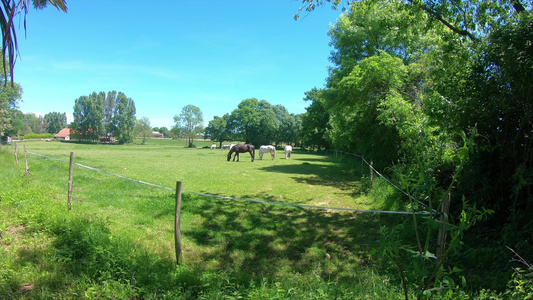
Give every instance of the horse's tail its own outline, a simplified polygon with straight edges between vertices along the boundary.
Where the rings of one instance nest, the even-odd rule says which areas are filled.
[[[276,149],[274,146],[273,151],[273,158],[276,158]]]

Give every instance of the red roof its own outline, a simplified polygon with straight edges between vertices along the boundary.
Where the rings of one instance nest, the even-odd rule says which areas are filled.
[[[63,128],[59,133],[54,136],[54,138],[64,138],[70,135],[70,131],[69,128]]]

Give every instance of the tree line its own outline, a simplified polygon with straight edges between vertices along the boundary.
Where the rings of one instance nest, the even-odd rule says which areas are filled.
[[[216,116],[209,123],[204,132],[214,141],[219,142],[220,146],[225,141],[241,141],[258,146],[262,145],[275,144],[283,142],[291,144],[299,141],[299,135],[301,128],[301,116],[289,113],[283,105],[273,105],[265,100],[259,100],[255,98],[250,98],[241,101],[237,108],[230,113],[226,113],[222,117]]]
[[[517,0],[499,1],[477,1],[369,0],[344,2],[343,1],[302,1],[307,6],[302,11],[311,11],[327,3],[337,6],[348,5],[348,9],[328,32],[333,50],[330,59],[332,63],[326,86],[306,92],[306,99],[310,102],[305,119],[316,128],[305,132],[318,144],[328,144],[334,148],[360,154],[374,161],[374,165],[398,183],[415,200],[411,205],[420,210],[420,203],[438,210],[447,194],[452,196],[452,215],[462,217],[454,221],[456,228],[468,228],[475,223],[469,238],[496,246],[503,244],[517,251],[528,261],[533,261],[533,229],[532,225],[533,207],[533,19],[531,3]],[[484,268],[495,268],[511,272],[508,262],[513,253],[502,247]],[[423,244],[413,249],[423,257]],[[419,281],[435,279],[428,276]],[[424,283],[419,289],[430,288]]]

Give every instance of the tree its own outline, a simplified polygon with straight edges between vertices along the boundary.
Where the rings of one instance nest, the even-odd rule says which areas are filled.
[[[151,128],[149,119],[146,117],[141,117],[143,118],[137,120],[135,126],[134,131],[134,135],[140,138],[141,138],[143,146],[145,143],[147,138],[151,136]]]
[[[259,102],[256,98],[251,98],[241,101],[238,106],[237,109],[233,110],[230,116],[228,123],[228,127],[237,140],[243,140],[247,143],[250,143],[251,133],[251,128],[253,120],[257,118],[257,113]]]
[[[322,127],[335,148],[357,152],[374,159],[374,166],[391,174],[410,196],[416,208],[420,202],[437,209],[443,195],[452,192],[452,203],[465,203],[454,207],[451,216],[462,214],[456,228],[467,228],[464,222],[473,219],[480,220],[487,210],[495,210],[496,214],[483,226],[498,234],[504,229],[505,241],[495,234],[494,238],[500,242],[527,250],[531,234],[530,226],[533,190],[531,133],[533,129],[531,102],[532,38],[533,26],[530,3],[524,6],[517,0],[503,1],[394,1],[369,0],[352,2],[350,12],[343,14],[330,33],[334,50],[332,57],[333,67],[328,78],[327,88],[321,96],[324,109],[330,116],[327,127]],[[419,290],[428,290],[440,272],[441,265],[431,266],[434,275],[408,281],[419,282]],[[423,242],[414,247],[420,256],[424,255]],[[311,6],[327,1],[304,1]],[[304,129],[308,122],[304,116]]]
[[[115,91],[109,91],[107,94],[105,101],[104,112],[104,124],[106,131],[106,133],[111,135],[115,132],[117,124],[116,125],[115,119],[116,121],[115,116],[117,108],[117,104],[118,100],[117,97],[117,92]]]
[[[223,142],[229,140],[231,136],[228,130],[227,125],[230,117],[227,113],[222,117],[215,116],[213,120],[210,121],[208,125],[205,129],[205,133],[209,135],[212,141],[219,141],[219,148],[221,148]]]
[[[312,90],[305,93],[304,101],[311,101],[310,105],[306,108],[306,112],[301,117],[301,133],[300,133],[302,141],[306,146],[311,146],[313,150],[316,144],[319,150],[325,147],[329,147],[329,143],[327,139],[327,133],[330,129],[329,122],[330,116],[324,105],[324,96],[325,90],[320,90],[313,88]]]
[[[419,12],[424,12],[431,18],[431,22],[438,22],[444,26],[455,35],[468,38],[472,40],[479,40],[489,34],[496,28],[508,23],[509,20],[515,18],[520,14],[528,11],[531,7],[530,5],[526,7],[518,0],[488,1],[479,1],[459,0],[455,1],[439,0],[407,0],[404,2],[414,9],[414,13]],[[302,11],[309,13],[317,8],[328,4],[334,9],[342,9],[344,12],[353,2],[348,0],[344,1],[340,0],[302,0],[303,5],[294,16],[294,20],[298,20]],[[396,3],[402,3],[402,0]]]
[[[119,143],[128,143],[133,141],[133,130],[135,126],[135,116],[136,110],[134,101],[121,92],[111,91],[108,92],[105,100],[104,115],[104,125],[106,129],[106,135],[115,137]]]
[[[265,100],[259,101],[256,113],[256,117],[252,120],[250,124],[249,131],[250,137],[249,135],[248,139],[250,143],[258,147],[262,145],[268,145],[275,141],[278,133],[280,125],[275,112],[272,105]]]
[[[170,132],[168,128],[166,127],[160,127],[157,131],[163,134],[164,137],[168,137],[170,136]]]
[[[24,11],[24,27],[26,24],[25,20],[29,9],[30,1],[22,0],[2,0],[2,16],[0,19],[0,25],[2,33],[3,66],[4,84],[7,83],[8,74],[10,75],[12,87],[14,85],[13,78],[13,72],[18,51],[18,47],[16,31],[17,22],[15,21],[15,17]],[[67,12],[66,0],[33,0],[31,1],[35,9],[43,9],[49,4],[65,12]]]
[[[267,100],[259,100],[255,98],[244,99],[239,105],[237,109],[233,110],[228,121],[228,128],[236,140],[243,140],[247,143],[255,144],[255,146],[266,145],[276,141],[278,131],[280,124],[278,120],[273,106]]]
[[[59,131],[67,126],[67,122],[66,113],[52,112],[51,113],[47,113],[44,117],[44,122],[48,124],[47,128],[47,132],[50,133],[58,133]]]
[[[278,124],[278,128],[273,141],[277,144],[280,142],[284,142],[289,144],[296,143],[301,126],[301,119],[294,114],[290,114],[284,106],[279,104],[272,107],[275,114]]]
[[[73,116],[74,119],[71,125],[76,134],[83,140],[98,140],[99,137],[105,134],[104,117],[105,93],[103,92],[98,93],[94,92],[88,96],[82,96],[75,100]]]
[[[125,93],[119,92],[117,96],[116,107],[114,111],[113,120],[114,127],[113,136],[121,143],[129,143],[133,141],[133,132],[135,125],[136,120],[135,116],[136,110],[134,101],[130,98],[126,97]]]
[[[203,115],[200,109],[193,105],[188,105],[183,107],[180,115],[175,115],[174,117],[175,127],[180,128],[181,131],[188,140],[188,147],[193,147],[193,141],[196,136],[204,130],[202,125],[203,119]]]
[[[133,132],[135,125],[135,115],[136,111],[134,101],[121,92],[112,91],[107,93],[103,92],[98,93],[94,92],[88,96],[82,96],[76,100],[73,113],[74,119],[72,127],[82,139],[96,140],[102,136],[110,137],[114,136],[119,143],[128,143],[133,141]]]
[[[19,84],[13,83],[9,86],[5,84],[6,72],[4,67],[4,71],[0,76],[0,140],[4,140],[4,136],[6,135],[6,131],[10,130],[12,126],[11,122],[13,118],[13,111],[16,110],[18,103],[22,96],[22,89]]]

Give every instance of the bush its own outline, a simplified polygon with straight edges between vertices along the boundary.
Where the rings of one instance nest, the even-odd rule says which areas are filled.
[[[33,133],[31,134],[27,134],[22,137],[25,139],[38,139],[53,138],[54,136],[54,135],[49,133],[37,134]]]

